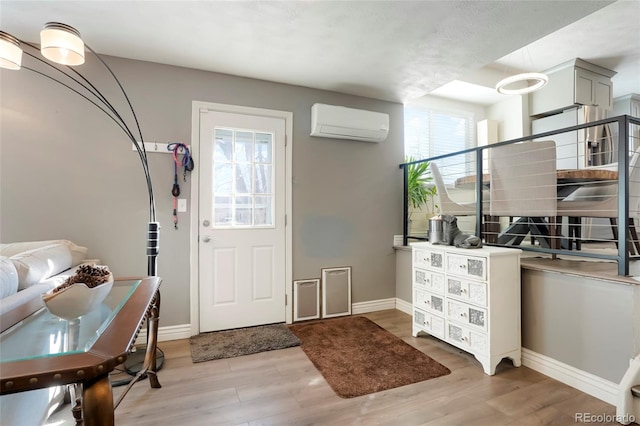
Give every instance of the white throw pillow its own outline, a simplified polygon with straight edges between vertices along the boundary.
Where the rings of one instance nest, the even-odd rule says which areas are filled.
[[[17,293],[18,289],[18,283],[19,283],[17,271],[13,263],[9,258],[4,256],[0,256],[0,299],[4,298],[13,294]]]
[[[0,244],[0,255],[9,257],[17,255],[24,252],[41,248],[55,244],[63,244],[67,246],[70,251],[72,258],[72,266],[76,266],[86,259],[88,250],[87,247],[80,246],[68,240],[46,240],[44,241],[39,241],[21,242]]]
[[[71,253],[67,245],[58,243],[26,251],[10,257],[17,271],[19,280],[19,289],[21,290],[72,267],[72,258]]]

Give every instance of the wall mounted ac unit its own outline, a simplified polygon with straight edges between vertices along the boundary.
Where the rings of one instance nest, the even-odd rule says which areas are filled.
[[[311,136],[342,139],[347,139],[372,142],[380,142],[385,140],[388,134],[389,128],[389,115],[384,113],[361,110],[344,107],[316,103],[312,107]]]

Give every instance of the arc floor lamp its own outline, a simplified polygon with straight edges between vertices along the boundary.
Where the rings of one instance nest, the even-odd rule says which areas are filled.
[[[96,52],[83,42],[79,32],[71,26],[56,22],[50,22],[45,24],[40,34],[41,39],[40,47],[21,40],[3,31],[0,31],[0,67],[13,70],[27,69],[59,84],[82,97],[100,110],[118,126],[135,147],[141,162],[147,187],[149,208],[149,220],[147,228],[147,241],[146,250],[148,275],[157,276],[157,257],[159,253],[159,224],[156,220],[155,202],[149,168],[141,130],[136,114],[127,94],[114,72]],[[122,112],[89,80],[73,67],[85,63],[85,48],[91,52],[108,71],[119,88],[128,107]],[[23,53],[41,66],[45,71],[22,65]],[[129,123],[135,123],[135,133],[132,128]]]

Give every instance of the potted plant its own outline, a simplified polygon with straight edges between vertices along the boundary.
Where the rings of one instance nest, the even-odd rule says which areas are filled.
[[[410,164],[407,166],[408,172],[408,185],[407,183],[408,194],[410,233],[415,233],[419,228],[426,232],[428,226],[426,221],[435,214],[435,210],[439,207],[435,203],[435,196],[437,193],[437,188],[432,183],[433,178],[430,173],[429,162],[425,161],[420,163]],[[409,156],[404,159],[407,164],[416,160],[413,157]],[[421,218],[425,220],[423,225]]]

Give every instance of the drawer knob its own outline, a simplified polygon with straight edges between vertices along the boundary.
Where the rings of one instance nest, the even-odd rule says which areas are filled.
[[[463,318],[466,317],[466,313],[461,313],[459,314],[461,318],[462,316]]]

